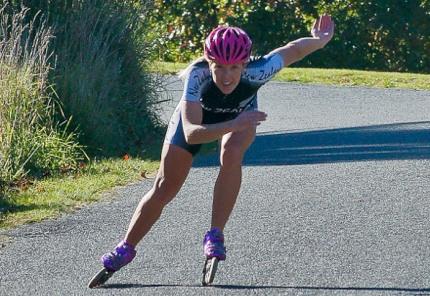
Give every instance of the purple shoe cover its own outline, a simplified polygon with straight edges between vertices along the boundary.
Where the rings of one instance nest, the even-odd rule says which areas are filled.
[[[205,234],[204,241],[203,239],[204,254],[207,258],[211,258],[216,257],[220,260],[225,260],[226,258],[226,249],[224,245],[224,236],[220,229],[214,227],[209,231]]]
[[[129,263],[135,258],[136,252],[133,246],[129,244],[125,241],[121,241],[116,247],[114,251],[106,254],[101,257],[101,260],[105,268],[111,271],[117,271]]]

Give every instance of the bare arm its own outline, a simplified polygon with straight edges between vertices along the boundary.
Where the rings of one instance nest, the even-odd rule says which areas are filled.
[[[283,58],[285,67],[302,59],[313,52],[324,47],[331,39],[334,33],[334,23],[329,15],[324,15],[315,21],[313,26],[311,32],[312,37],[301,38],[291,42],[284,46],[276,49],[271,52],[275,52],[280,53]]]
[[[202,108],[199,102],[182,101],[181,112],[185,138],[188,144],[198,144],[210,142],[218,139],[230,132],[239,131],[259,125],[260,121],[264,121],[267,115],[263,112],[257,111],[252,111],[242,112],[239,116],[232,120],[213,124],[202,124],[203,113]]]

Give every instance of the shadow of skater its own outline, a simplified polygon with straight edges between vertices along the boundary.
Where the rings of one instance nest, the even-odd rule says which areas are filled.
[[[353,292],[362,291],[376,292],[374,291],[387,292],[389,291],[394,292],[398,292],[413,293],[411,295],[418,295],[422,296],[426,295],[430,295],[430,288],[412,288],[390,287],[335,287],[313,286],[287,286],[265,285],[214,285],[210,287],[215,289],[236,290],[279,290],[285,290],[284,292],[293,290],[312,291],[349,291]],[[97,289],[130,289],[135,288],[140,289],[163,288],[190,288],[206,290],[210,288],[199,285],[185,284],[108,284]]]
[[[283,132],[259,134],[245,156],[243,164],[248,166],[257,165],[298,165],[324,163],[364,161],[399,160],[416,159],[430,159],[430,122],[412,122],[410,123],[403,123],[322,130],[298,132]],[[210,155],[208,156],[199,156],[194,163],[194,167],[214,166],[219,164],[218,155]]]

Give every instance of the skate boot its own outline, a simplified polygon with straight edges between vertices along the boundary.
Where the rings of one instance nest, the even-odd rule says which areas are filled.
[[[224,236],[220,229],[216,228],[212,228],[211,230],[206,233],[203,241],[204,253],[206,258],[203,270],[203,274],[202,285],[205,286],[209,285],[213,282],[219,261],[224,261],[226,258],[226,249],[224,245]]]
[[[129,263],[135,258],[136,252],[133,246],[122,240],[116,247],[114,251],[106,254],[101,257],[101,261],[103,264],[104,268],[97,273],[91,280],[89,284],[88,283],[89,288],[93,288],[99,286],[103,284],[117,271]]]

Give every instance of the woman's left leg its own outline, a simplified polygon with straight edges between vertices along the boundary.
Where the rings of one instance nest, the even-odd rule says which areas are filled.
[[[220,170],[215,184],[213,200],[212,215],[212,219],[211,224],[212,228],[217,228],[223,231],[233,209],[240,190],[242,175],[242,161],[245,153],[255,138],[256,128],[243,131],[230,133],[223,136],[221,141],[220,164]]]

